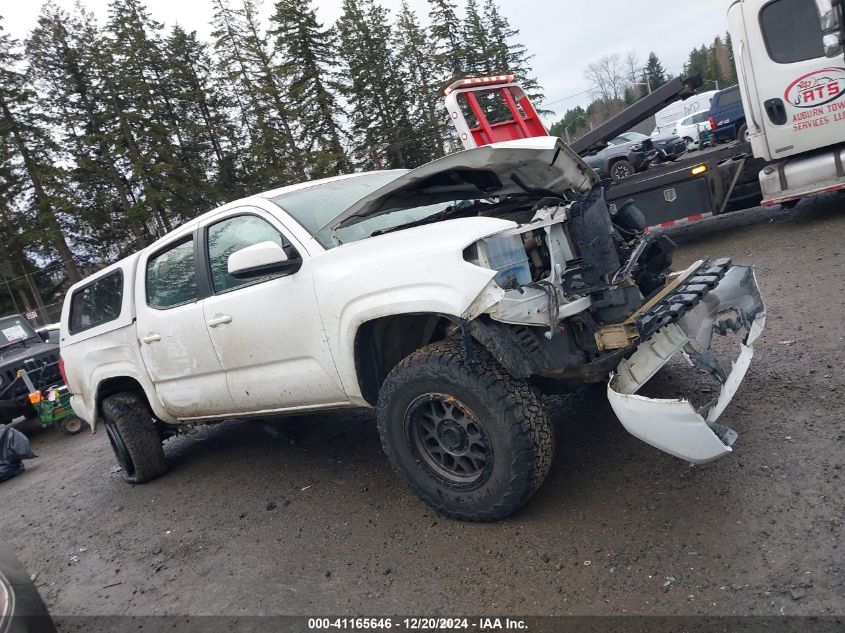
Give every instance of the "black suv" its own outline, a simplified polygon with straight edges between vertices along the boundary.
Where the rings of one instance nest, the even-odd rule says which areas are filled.
[[[27,320],[19,314],[0,318],[0,424],[7,424],[20,415],[33,416],[35,412],[28,399],[28,390],[24,382],[16,377],[20,369],[26,369],[34,384],[45,387],[60,383],[61,379],[58,364],[60,358],[58,344],[46,342],[35,331]]]

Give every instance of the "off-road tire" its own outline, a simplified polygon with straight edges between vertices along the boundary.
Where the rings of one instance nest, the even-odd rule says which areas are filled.
[[[167,468],[162,442],[154,424],[151,412],[141,396],[132,392],[124,392],[109,396],[103,400],[102,409],[108,436],[125,481],[135,484],[145,483],[165,473]],[[121,457],[121,450],[118,445],[120,441],[125,449],[125,456]]]
[[[609,168],[611,179],[616,182],[629,178],[635,175],[636,171],[632,163],[627,160],[617,160]]]
[[[539,393],[524,380],[514,378],[484,350],[475,346],[467,363],[462,342],[449,340],[429,345],[408,356],[390,372],[380,391],[377,412],[378,427],[383,448],[393,468],[410,488],[426,503],[448,518],[472,521],[496,521],[506,518],[523,506],[539,487],[550,470],[555,446],[553,427],[543,409]],[[473,419],[481,424],[492,448],[483,475],[477,482],[464,486],[455,485],[438,476],[421,456],[409,432],[411,406],[429,394],[447,394],[473,414]]]

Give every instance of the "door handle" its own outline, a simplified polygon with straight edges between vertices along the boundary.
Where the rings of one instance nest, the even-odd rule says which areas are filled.
[[[769,99],[764,102],[764,107],[772,123],[776,125],[784,125],[787,121],[787,115],[784,103],[781,99],[777,98]]]
[[[161,335],[157,333],[150,333],[142,338],[142,342],[146,344],[159,341],[161,340]]]
[[[229,315],[224,315],[218,314],[206,322],[211,327],[216,327],[223,324],[227,324],[232,321],[232,317]]]

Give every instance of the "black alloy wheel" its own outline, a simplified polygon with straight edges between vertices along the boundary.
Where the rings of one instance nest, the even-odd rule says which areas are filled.
[[[492,449],[487,431],[483,423],[462,403],[452,396],[437,393],[421,395],[409,405],[405,413],[406,436],[409,444],[431,473],[450,486],[461,487],[476,485],[483,482],[490,474],[489,466],[492,461]]]

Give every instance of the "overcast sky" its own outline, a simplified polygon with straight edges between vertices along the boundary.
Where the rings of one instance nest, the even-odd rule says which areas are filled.
[[[519,38],[535,56],[532,61],[534,70],[544,89],[549,109],[562,113],[568,108],[589,103],[589,95],[573,96],[590,88],[583,77],[584,66],[608,53],[636,51],[643,65],[651,50],[657,53],[667,70],[679,74],[691,48],[712,42],[715,36],[727,30],[726,12],[731,0],[592,0],[498,0],[503,12],[520,33]],[[211,15],[210,0],[145,0],[153,18],[168,25],[177,23],[207,38]],[[41,3],[37,0],[0,0],[0,10],[6,30],[21,40],[35,25]],[[332,23],[340,15],[342,0],[316,0],[318,15],[324,23]],[[107,17],[108,0],[81,0],[101,21]],[[428,6],[426,0],[408,0],[411,7],[427,22]],[[399,6],[399,0],[382,0],[382,6],[394,9]],[[269,14],[273,0],[264,0],[263,14]],[[71,9],[74,0],[55,0],[60,5]]]

